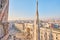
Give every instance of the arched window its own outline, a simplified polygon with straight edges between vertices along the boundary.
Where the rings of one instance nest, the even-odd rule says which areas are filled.
[[[41,40],[43,40],[43,36],[41,34]]]
[[[53,40],[53,36],[51,31],[49,35],[49,40]]]
[[[56,35],[56,40],[59,40],[57,34]]]
[[[47,40],[47,35],[46,31],[44,35],[45,39],[46,40]]]
[[[40,40],[43,40],[43,32],[41,32],[40,36]]]

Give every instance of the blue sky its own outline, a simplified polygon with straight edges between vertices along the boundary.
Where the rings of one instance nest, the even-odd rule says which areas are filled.
[[[9,0],[9,17],[10,19],[15,18],[31,18],[29,17],[34,18],[36,11],[36,0]],[[37,0],[39,1],[38,5],[39,4],[38,8],[39,12],[39,17],[42,18],[60,18],[60,0]]]

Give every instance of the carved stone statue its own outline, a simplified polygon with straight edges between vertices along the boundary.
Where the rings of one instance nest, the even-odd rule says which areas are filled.
[[[4,35],[4,31],[3,26],[0,22],[0,40]]]
[[[0,10],[2,7],[2,0],[0,0]]]
[[[26,39],[31,40],[32,38],[31,29],[30,28],[26,28],[25,37]]]
[[[6,2],[6,0],[0,0],[0,9],[3,8]]]

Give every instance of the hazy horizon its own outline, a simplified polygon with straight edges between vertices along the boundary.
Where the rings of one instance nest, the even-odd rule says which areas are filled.
[[[23,18],[34,18],[36,13],[36,0],[9,0],[9,20],[11,19],[14,20],[12,19]],[[51,18],[60,18],[60,0],[38,0],[39,2],[38,1],[39,7],[38,5],[39,14],[39,18],[43,19],[46,18],[44,19],[48,18],[46,19]]]

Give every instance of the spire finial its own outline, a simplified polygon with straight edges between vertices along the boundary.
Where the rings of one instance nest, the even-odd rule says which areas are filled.
[[[38,20],[38,14],[39,16],[38,11],[38,0],[36,0],[36,15]]]
[[[38,0],[36,0],[36,4],[37,3],[36,5],[37,9],[38,12]]]

